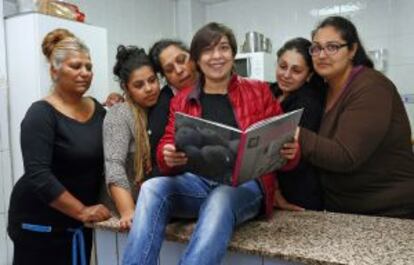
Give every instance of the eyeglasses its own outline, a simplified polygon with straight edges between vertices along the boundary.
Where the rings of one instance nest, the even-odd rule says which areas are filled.
[[[324,50],[327,55],[333,55],[337,53],[339,49],[348,46],[348,43],[341,44],[337,43],[329,43],[325,46],[324,47],[318,44],[312,44],[309,48],[309,54],[312,56],[317,56]]]

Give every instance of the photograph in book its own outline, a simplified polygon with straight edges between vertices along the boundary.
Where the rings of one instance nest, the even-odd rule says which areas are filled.
[[[286,162],[280,155],[280,150],[284,143],[292,141],[298,124],[302,114],[302,109],[263,120],[253,124],[244,131],[225,125],[178,112],[175,113],[175,143],[177,150],[182,151],[188,156],[188,162],[183,170],[199,175],[220,183],[230,185],[236,186],[242,183],[278,169],[282,167]]]

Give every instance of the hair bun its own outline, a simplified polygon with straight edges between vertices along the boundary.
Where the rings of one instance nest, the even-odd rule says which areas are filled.
[[[144,49],[140,48],[139,48],[136,46],[129,46],[119,45],[117,49],[116,60],[119,61],[125,61],[134,56],[141,55],[139,54],[145,53]]]
[[[116,63],[113,69],[113,73],[117,76],[120,77],[121,73],[120,72],[127,61],[139,57],[143,55],[146,56],[145,50],[136,46],[129,46],[119,45],[117,49],[116,59]]]
[[[71,32],[66,29],[58,28],[48,33],[43,40],[42,45],[42,51],[45,56],[49,60],[52,53],[56,45],[61,41],[66,38],[75,38],[75,35]]]

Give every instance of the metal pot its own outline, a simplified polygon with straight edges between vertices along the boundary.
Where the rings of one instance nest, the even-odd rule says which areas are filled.
[[[264,35],[260,33],[253,31],[249,31],[251,32],[247,32],[245,36],[245,41],[243,45],[242,50],[244,52],[254,52],[263,51],[263,49],[265,41]]]
[[[270,39],[271,38],[265,38],[265,40],[263,50],[264,51],[268,53],[272,53],[272,43]]]

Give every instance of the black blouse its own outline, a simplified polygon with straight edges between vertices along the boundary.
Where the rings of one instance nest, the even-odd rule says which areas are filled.
[[[321,185],[315,168],[308,162],[302,159],[299,163],[297,167],[290,171],[284,172],[278,172],[278,178],[282,193],[289,202],[296,204],[307,209],[316,210],[321,210],[323,206]],[[284,112],[287,112],[302,108],[305,108],[298,126],[309,129],[314,132],[318,132],[323,113],[324,107],[325,87],[313,87],[307,83],[306,84],[286,97],[280,104]],[[276,98],[282,94],[282,92],[276,83],[272,83],[269,87]]]
[[[102,124],[105,114],[104,108],[95,100],[95,110],[93,115],[87,122],[80,122],[66,116],[51,106],[48,102],[41,100],[32,104],[21,124],[21,144],[25,173],[14,186],[11,197],[9,212],[9,224],[19,226],[21,222],[26,222],[63,228],[80,226],[80,222],[52,208],[48,205],[66,190],[86,205],[97,204],[99,190],[104,179],[103,170]]]
[[[156,156],[156,152],[158,144],[160,140],[164,134],[166,126],[168,121],[169,113],[170,102],[174,95],[171,88],[167,85],[162,88],[156,105],[151,108],[148,115],[149,141],[150,141],[151,155],[152,169],[151,176],[156,176],[161,175],[157,165]]]
[[[200,100],[202,112],[201,117],[204,119],[216,122],[230,126],[234,128],[239,128],[235,117],[234,112],[227,94],[207,94],[201,89]]]

